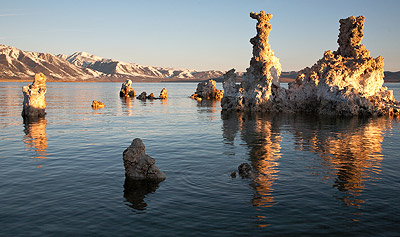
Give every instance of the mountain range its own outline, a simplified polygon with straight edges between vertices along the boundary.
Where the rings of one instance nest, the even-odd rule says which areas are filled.
[[[32,78],[37,73],[42,72],[51,80],[76,81],[122,81],[129,78],[133,81],[200,81],[210,79],[221,81],[225,71],[210,70],[208,71],[201,71],[163,67],[149,66],[145,66],[134,63],[128,63],[111,59],[104,58],[84,52],[76,52],[71,55],[30,52],[18,49],[14,47],[0,44],[0,79],[25,79]],[[385,71],[385,82],[400,82],[400,72],[393,72]],[[294,80],[298,74],[295,70],[288,72],[282,72],[281,77],[281,82],[289,82]],[[238,79],[240,80],[243,73],[238,72]]]
[[[4,45],[0,45],[0,78],[13,79],[31,78],[35,73],[43,72],[49,79],[58,80],[74,81],[87,80],[102,80],[119,81],[127,79],[147,81],[162,80],[162,81],[199,80],[213,79],[222,77],[225,72],[213,70],[207,71],[201,71],[163,67],[147,66],[139,65],[135,63],[128,63],[111,59],[103,58],[84,52],[76,52],[71,55],[30,52],[21,50],[11,46]]]

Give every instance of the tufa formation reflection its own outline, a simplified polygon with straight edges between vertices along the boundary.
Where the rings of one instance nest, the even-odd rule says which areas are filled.
[[[345,205],[360,208],[365,201],[362,194],[366,188],[366,183],[373,181],[381,171],[382,153],[382,145],[384,137],[384,132],[391,128],[392,120],[383,117],[373,118],[363,118],[355,117],[339,119],[335,117],[324,117],[316,120],[312,115],[264,114],[254,113],[256,114],[223,112],[222,116],[223,122],[223,136],[228,144],[232,144],[238,132],[240,132],[240,138],[250,150],[248,160],[252,167],[254,178],[250,184],[254,188],[253,205],[267,207],[275,204],[273,193],[273,187],[278,177],[280,160],[283,152],[281,146],[282,139],[280,129],[285,128],[285,133],[289,132],[294,135],[296,149],[305,152],[311,152],[318,155],[319,159],[304,160],[309,164],[303,169],[310,169],[310,173],[321,177],[322,182],[327,182],[337,191],[332,194],[335,198],[342,200]]]
[[[278,120],[271,120],[266,119],[259,114],[236,113],[228,112],[222,112],[223,126],[223,135],[226,140],[232,142],[239,131],[241,138],[249,149],[249,160],[251,167],[251,171],[250,171],[247,163],[241,164],[238,168],[240,177],[251,178],[252,180],[251,185],[255,191],[252,202],[254,206],[269,207],[275,204],[273,194],[273,184],[277,178],[278,172],[279,160],[281,156],[280,152],[281,148],[279,144],[281,140],[279,129],[280,125]]]
[[[321,175],[324,180],[328,180],[332,182],[332,187],[335,187],[341,194],[336,197],[341,200],[347,205],[359,208],[364,201],[362,198],[362,193],[365,188],[365,183],[374,179],[374,176],[381,172],[381,163],[383,159],[382,150],[383,135],[386,130],[391,129],[391,121],[384,118],[363,119],[354,117],[348,120],[338,120],[334,119],[326,121],[321,124],[314,125],[314,129],[297,128],[293,121],[292,124],[296,132],[296,138],[299,150],[307,149],[318,154],[321,158],[321,162],[314,167],[317,175]],[[331,130],[317,129],[333,123],[335,128],[340,128],[340,131],[332,132]]]
[[[46,130],[47,120],[44,118],[24,118],[24,131],[25,135],[23,139],[26,147],[32,148],[35,150],[36,154],[35,158],[43,159],[47,159],[47,155],[48,155],[46,151],[48,146],[48,140]]]

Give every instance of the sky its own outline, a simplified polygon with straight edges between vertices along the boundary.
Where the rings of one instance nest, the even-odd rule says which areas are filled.
[[[0,0],[0,43],[28,51],[70,55],[77,51],[84,51],[101,57],[145,65],[203,70],[227,70],[234,68],[238,71],[244,71],[249,65],[252,49],[249,39],[255,36],[256,32],[255,28],[256,20],[250,18],[249,13],[263,10],[274,15],[270,22],[272,26],[269,43],[282,64],[283,71],[301,70],[306,67],[310,67],[323,56],[324,51],[337,49],[337,38],[339,26],[339,19],[362,15],[366,17],[363,43],[370,52],[372,57],[383,56],[385,60],[385,71],[400,71],[400,13],[400,0],[337,0],[333,1],[315,0],[292,1],[286,0],[146,0],[139,1],[99,0],[40,1]]]

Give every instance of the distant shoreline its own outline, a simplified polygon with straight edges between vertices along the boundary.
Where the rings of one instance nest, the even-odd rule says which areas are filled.
[[[142,79],[131,79],[133,83],[197,83],[205,81],[209,80],[208,79],[202,80],[204,79],[181,79],[169,80],[164,78],[162,79],[148,79],[150,80]],[[92,79],[84,80],[61,80],[47,79],[47,82],[64,82],[81,83],[85,83],[108,82],[118,82],[123,83],[126,79],[104,78],[100,78],[102,79],[95,79],[97,80]],[[0,82],[31,82],[33,81],[33,77],[31,78],[23,78],[19,79],[11,78],[0,78]],[[283,83],[288,83],[293,81],[296,79],[290,78],[280,78],[280,82]],[[400,83],[400,80],[396,80],[389,79],[389,80],[383,82],[385,83]],[[222,82],[222,78],[212,78],[218,82]],[[237,82],[241,82],[240,78]]]

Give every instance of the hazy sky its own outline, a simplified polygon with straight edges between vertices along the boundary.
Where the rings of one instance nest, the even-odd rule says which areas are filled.
[[[28,51],[71,54],[77,51],[84,51],[102,57],[145,65],[162,66],[203,70],[228,70],[232,68],[243,71],[248,67],[251,56],[251,45],[248,40],[255,35],[255,21],[248,16],[251,11],[257,12],[263,10],[274,15],[271,21],[270,45],[281,62],[284,71],[299,70],[307,66],[311,66],[322,57],[324,50],[337,50],[337,39],[339,24],[339,19],[362,15],[366,17],[364,32],[365,36],[362,42],[375,58],[380,55],[385,58],[385,70],[400,71],[400,13],[400,0],[342,1],[293,1],[277,0],[273,1],[261,0],[204,0],[200,1],[190,0],[175,1],[171,0],[113,1],[90,0],[68,1],[39,1],[0,0],[0,43],[16,47]]]

